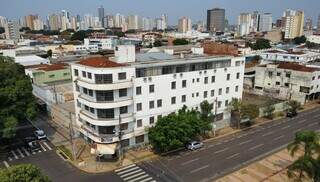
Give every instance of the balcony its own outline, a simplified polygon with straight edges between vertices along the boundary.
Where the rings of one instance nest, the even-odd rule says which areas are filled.
[[[96,101],[96,99],[94,98],[88,97],[83,94],[80,94],[78,98],[79,102],[81,102],[81,103],[97,109],[107,109],[118,108],[124,106],[128,106],[133,104],[133,98],[131,97],[125,97],[117,99],[116,99],[113,101]]]
[[[116,117],[108,119],[106,118],[96,118],[91,116],[82,110],[79,114],[79,119],[81,119],[94,125],[101,126],[115,126],[119,125],[119,116],[114,116]],[[129,114],[122,114],[121,117],[121,123],[127,123],[135,121],[132,113],[127,113]]]
[[[89,82],[84,80],[78,79],[76,81],[79,86],[84,87],[88,89],[97,90],[117,90],[125,88],[129,88],[133,87],[133,85],[132,80],[127,80],[119,82],[108,83],[104,83],[98,84],[92,82],[92,83]]]

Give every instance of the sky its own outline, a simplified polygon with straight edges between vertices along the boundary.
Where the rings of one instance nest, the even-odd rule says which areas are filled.
[[[232,24],[236,23],[238,15],[242,12],[251,12],[255,10],[272,13],[274,22],[280,15],[281,17],[284,10],[289,8],[303,10],[305,11],[305,16],[313,18],[313,22],[314,26],[320,11],[320,0],[0,0],[0,16],[4,16],[10,19],[17,19],[28,14],[38,14],[43,18],[51,13],[59,12],[63,9],[70,11],[72,15],[81,14],[79,15],[90,14],[97,15],[97,9],[100,5],[104,6],[106,14],[111,14],[120,13],[125,15],[134,14],[151,18],[160,17],[160,15],[164,13],[168,15],[170,25],[177,24],[179,17],[186,16],[190,17],[193,21],[206,20],[206,10],[217,7],[226,9],[226,16],[230,23]]]

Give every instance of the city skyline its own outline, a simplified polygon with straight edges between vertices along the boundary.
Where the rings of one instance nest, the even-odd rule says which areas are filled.
[[[314,22],[316,22],[319,12],[315,6],[311,4],[318,2],[315,0],[310,0],[308,4],[297,0],[285,0],[281,3],[276,3],[277,1],[273,0],[269,1],[260,1],[252,2],[249,0],[241,0],[241,5],[233,3],[229,0],[225,1],[213,0],[214,1],[205,0],[200,3],[193,1],[183,2],[183,6],[179,5],[183,1],[179,0],[173,2],[165,0],[160,3],[158,2],[151,2],[144,0],[134,3],[124,0],[119,2],[103,1],[93,0],[95,1],[84,1],[86,0],[77,1],[78,6],[74,6],[75,2],[74,0],[66,2],[60,0],[50,3],[37,0],[32,0],[33,3],[27,2],[21,2],[16,0],[6,1],[6,6],[0,6],[0,16],[4,16],[10,19],[18,20],[19,18],[29,14],[37,14],[44,19],[47,16],[52,13],[59,12],[64,9],[74,15],[79,14],[82,16],[85,14],[91,14],[98,17],[98,7],[102,5],[105,10],[105,14],[113,14],[120,13],[125,15],[136,14],[140,16],[155,18],[163,14],[167,14],[169,18],[169,25],[176,25],[179,18],[183,16],[189,16],[194,22],[200,20],[206,21],[206,10],[218,7],[226,9],[226,17],[231,24],[236,24],[238,15],[244,12],[251,12],[256,10],[263,12],[272,13],[274,20],[282,16],[283,11],[286,9],[296,9],[305,11],[305,17],[307,18],[311,17]],[[274,6],[275,2],[278,6]],[[13,8],[17,11],[12,11]]]

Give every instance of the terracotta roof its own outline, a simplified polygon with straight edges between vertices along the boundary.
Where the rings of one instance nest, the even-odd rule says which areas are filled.
[[[282,69],[286,69],[291,70],[305,72],[311,72],[320,71],[320,69],[318,68],[306,67],[308,66],[298,64],[296,63],[280,63],[279,65],[278,63],[278,68]]]
[[[52,65],[46,64],[38,65],[37,70],[48,71],[52,71],[64,69],[67,69],[68,64],[62,63],[59,63],[55,64],[50,64]]]
[[[104,57],[90,57],[92,58],[87,58],[80,61],[77,63],[79,64],[92,67],[103,68],[118,67],[125,66],[125,64],[120,64],[109,60],[108,58]]]

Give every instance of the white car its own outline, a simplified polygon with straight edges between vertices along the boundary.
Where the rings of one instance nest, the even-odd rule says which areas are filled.
[[[193,141],[187,144],[187,149],[192,150],[194,150],[199,149],[203,147],[203,143],[198,141]]]
[[[34,131],[34,133],[35,137],[39,140],[43,140],[47,138],[46,133],[45,135],[44,131],[39,129],[39,130]]]

